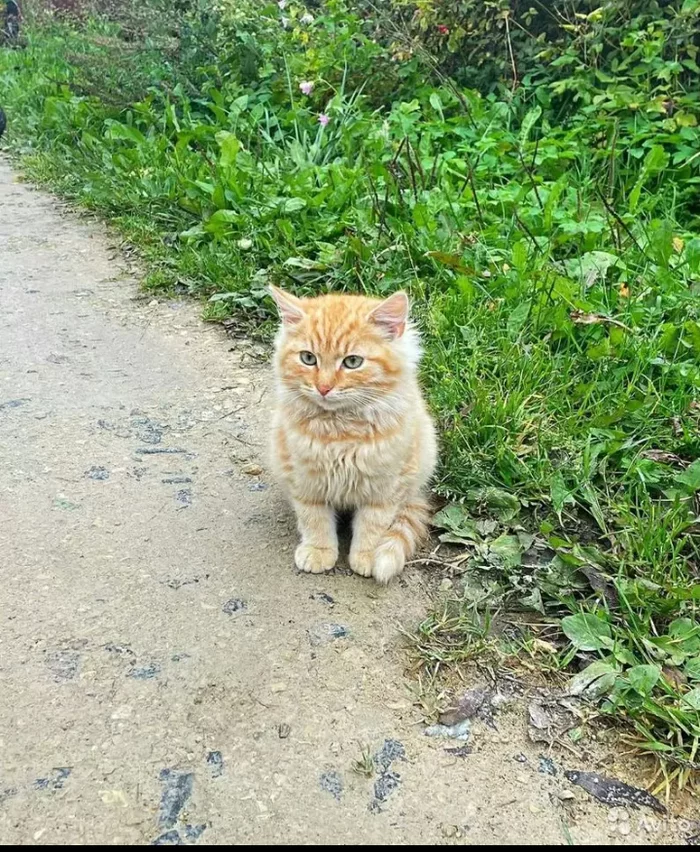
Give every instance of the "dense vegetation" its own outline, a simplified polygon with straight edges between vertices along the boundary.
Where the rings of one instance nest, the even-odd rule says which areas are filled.
[[[421,627],[420,645],[429,663],[467,655],[466,613],[484,608],[525,606],[560,626],[569,641],[537,645],[550,664],[588,669],[577,681],[579,692],[606,699],[602,708],[631,719],[642,747],[659,753],[682,781],[693,767],[700,738],[700,525],[700,67],[700,0],[523,3],[488,0],[273,2],[234,0],[169,3],[103,3],[101,18],[40,17],[25,28],[25,49],[0,50],[0,97],[10,119],[9,143],[30,175],[114,220],[149,260],[148,287],[173,287],[207,297],[210,319],[235,314],[256,324],[269,319],[268,281],[309,293],[342,288],[381,292],[409,289],[426,342],[425,381],[442,434],[442,464],[436,490],[454,503],[438,517],[450,540],[465,542],[474,552],[460,584],[460,600]]]

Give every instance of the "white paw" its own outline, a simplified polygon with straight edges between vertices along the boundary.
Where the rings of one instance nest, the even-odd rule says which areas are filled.
[[[372,575],[379,584],[388,584],[392,578],[399,575],[403,570],[405,563],[404,555],[396,551],[395,545],[391,544],[380,547],[375,554],[373,570]]]
[[[334,567],[337,560],[337,551],[331,548],[319,548],[304,544],[300,544],[297,548],[295,554],[295,563],[297,568],[301,571],[311,573],[323,573],[329,571]]]
[[[356,551],[350,553],[349,562],[352,571],[363,577],[371,577],[373,572],[374,556],[374,551]]]

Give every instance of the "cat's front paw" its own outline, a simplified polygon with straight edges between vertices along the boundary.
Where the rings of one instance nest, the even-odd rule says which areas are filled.
[[[337,551],[331,548],[324,548],[316,547],[302,543],[297,548],[295,554],[295,563],[297,568],[301,571],[309,573],[323,573],[332,570],[337,560]]]
[[[374,558],[374,551],[359,551],[351,552],[349,558],[349,563],[353,572],[364,577],[371,577],[373,572]]]

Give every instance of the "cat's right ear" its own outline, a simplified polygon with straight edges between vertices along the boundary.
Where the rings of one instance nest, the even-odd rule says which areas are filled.
[[[301,300],[294,296],[270,284],[269,291],[276,303],[279,311],[280,317],[284,325],[291,326],[298,324],[305,316]]]

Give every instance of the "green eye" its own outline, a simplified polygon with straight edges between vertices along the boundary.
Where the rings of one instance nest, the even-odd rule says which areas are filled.
[[[300,351],[300,359],[303,364],[307,366],[312,366],[316,365],[317,361],[316,356],[312,352],[308,351]]]
[[[363,364],[364,360],[361,356],[353,355],[349,355],[342,361],[343,365],[348,369],[357,369]]]

